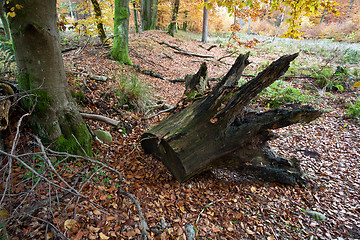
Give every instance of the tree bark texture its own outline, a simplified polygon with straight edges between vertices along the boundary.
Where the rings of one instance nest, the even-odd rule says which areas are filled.
[[[187,21],[187,20],[189,16],[189,12],[190,11],[186,10],[185,9],[184,16],[185,21],[183,23],[182,30],[186,32],[187,30],[187,26],[188,28],[189,21]]]
[[[82,155],[91,155],[92,151],[91,144],[92,138],[76,106],[73,101],[67,84],[63,62],[60,49],[59,34],[56,22],[57,18],[56,9],[56,1],[30,0],[13,0],[8,2],[5,6],[6,12],[18,4],[23,7],[20,9],[16,8],[16,16],[8,18],[14,45],[16,61],[19,73],[18,80],[20,89],[28,93],[28,97],[22,101],[25,108],[33,110],[30,123],[35,133],[39,135],[44,142],[54,149]]]
[[[153,7],[155,7],[155,3],[157,3],[157,1],[155,0],[142,0],[142,10],[141,14],[142,26],[142,31],[151,30],[155,28],[155,24],[153,24],[154,19],[156,19],[155,12],[157,12],[157,5],[156,4],[156,9]],[[154,11],[155,9],[156,11]]]
[[[202,37],[202,42],[207,42],[208,40],[208,10],[204,5],[203,14],[203,20]],[[204,0],[205,3],[209,2],[207,1],[209,0]]]
[[[249,54],[239,56],[233,66],[219,84],[201,98],[187,99],[194,102],[189,106],[189,102],[183,101],[180,105],[184,107],[158,125],[145,132],[142,136],[141,144],[146,153],[150,153],[162,161],[172,173],[178,181],[183,182],[205,171],[216,168],[234,169],[255,175],[269,181],[279,182],[292,185],[301,184],[305,181],[298,160],[289,160],[276,154],[268,146],[267,141],[275,137],[271,130],[302,122],[309,122],[320,116],[321,112],[307,106],[299,108],[285,108],[262,112],[256,112],[249,107],[250,101],[258,94],[286,72],[291,61],[296,58],[297,54],[284,56],[275,61],[266,69],[241,87],[237,87],[238,81],[245,67],[249,64]],[[199,76],[202,69],[194,77]]]
[[[176,31],[177,19],[179,9],[180,1],[181,0],[175,0],[174,3],[173,11],[172,16],[172,17],[171,21],[168,27],[168,33],[172,36],[174,37],[175,31]]]
[[[106,35],[104,29],[102,21],[102,14],[100,6],[98,0],[91,0],[95,14],[97,25],[98,35],[102,43],[106,39]]]
[[[128,45],[129,20],[129,0],[115,0],[115,5],[114,36],[114,41],[112,49],[110,53],[114,58],[120,62],[130,65],[132,65],[129,55],[128,50],[129,50]]]
[[[134,0],[132,0],[133,10],[134,18],[135,32],[138,33],[139,33],[138,21],[137,14],[137,10],[136,1]]]
[[[153,29],[151,30],[156,29],[157,21],[158,4],[158,0],[153,0],[153,5],[152,12],[151,16],[152,14],[152,20],[151,27],[149,28]]]

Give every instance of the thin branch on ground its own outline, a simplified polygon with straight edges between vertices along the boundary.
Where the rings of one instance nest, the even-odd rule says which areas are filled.
[[[171,111],[175,109],[175,107],[172,107],[158,112],[157,113],[147,117],[143,118],[143,119],[147,120],[157,116],[163,113]]]
[[[217,200],[211,202],[205,205],[198,215],[197,220],[196,218],[195,224],[197,224],[199,220],[201,215],[206,209],[207,208],[211,206],[211,205],[224,199],[225,197],[225,196]]]
[[[30,115],[30,113],[26,113],[20,118],[17,125],[17,129],[13,143],[11,151],[10,157],[8,157],[8,161],[6,164],[6,165],[8,168],[8,175],[5,182],[5,188],[3,192],[3,194],[0,201],[0,205],[2,204],[5,197],[6,191],[7,193],[8,188],[12,173],[12,160],[11,155],[14,155],[15,150],[18,143],[19,138],[20,134],[20,127],[22,122],[24,118]]]
[[[140,205],[134,196],[131,194],[122,190],[123,189],[119,189],[118,194],[123,195],[129,197],[138,210],[141,227],[142,228],[141,233],[141,239],[148,239],[149,234],[148,234],[147,230],[148,226],[145,218],[142,212],[141,206]]]

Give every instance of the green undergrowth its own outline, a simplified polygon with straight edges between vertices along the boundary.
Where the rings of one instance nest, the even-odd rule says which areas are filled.
[[[114,89],[117,100],[120,106],[127,110],[131,110],[137,112],[144,112],[151,106],[152,98],[152,93],[149,87],[146,86],[145,83],[141,82],[136,75],[128,76],[116,74],[113,78],[115,81]]]
[[[359,125],[360,123],[360,97],[358,97],[355,102],[351,102],[348,104],[347,105],[346,114],[350,117],[355,119],[358,120]]]
[[[358,71],[359,70],[355,69],[351,72],[348,68],[341,66],[337,66],[339,67],[335,68],[328,66],[321,68],[319,68],[315,66],[311,71],[311,75],[317,82],[320,88],[326,88],[329,90],[339,90],[337,91],[351,90],[354,83],[358,77]]]
[[[15,71],[16,69],[15,58],[15,54],[13,48],[12,42],[10,40],[6,40],[3,36],[0,36],[0,72]]]
[[[302,104],[308,104],[316,102],[315,100],[315,96],[310,93],[309,91],[296,88],[292,87],[289,83],[282,80],[277,80],[271,85],[267,88],[262,91],[256,98],[265,105],[270,108],[277,108],[283,105],[288,104],[293,104],[297,103]]]

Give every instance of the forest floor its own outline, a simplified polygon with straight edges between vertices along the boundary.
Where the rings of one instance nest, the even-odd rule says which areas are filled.
[[[228,71],[236,56],[218,59],[230,53],[217,43],[204,43],[179,35],[174,38],[161,31],[148,31],[130,37],[130,56],[136,67],[120,65],[109,58],[109,48],[91,44],[63,53],[69,84],[74,92],[83,91],[84,97],[79,104],[81,111],[103,115],[121,121],[122,128],[116,129],[102,122],[86,120],[92,130],[101,129],[111,133],[114,141],[108,145],[93,141],[95,158],[120,172],[122,179],[114,172],[82,159],[64,160],[58,164],[57,170],[66,182],[86,196],[76,198],[60,189],[55,190],[14,160],[11,191],[5,199],[3,207],[14,216],[2,230],[6,229],[10,239],[73,239],[139,239],[141,231],[139,214],[133,203],[117,191],[121,188],[134,195],[139,202],[148,225],[149,239],[186,239],[186,225],[194,227],[197,239],[360,239],[360,130],[358,122],[345,114],[346,104],[360,95],[357,89],[328,93],[317,87],[314,79],[303,77],[288,77],[281,80],[295,87],[307,90],[310,95],[318,96],[311,102],[314,107],[323,110],[323,115],[309,124],[297,124],[276,131],[281,136],[269,144],[284,156],[298,158],[311,183],[305,188],[286,186],[274,183],[267,183],[229,171],[217,170],[202,174],[185,183],[179,184],[163,164],[151,156],[144,153],[140,145],[140,136],[148,128],[166,118],[167,113],[156,114],[161,108],[148,112],[130,112],[131,104],[122,104],[117,100],[121,94],[123,75],[136,90],[136,79],[146,84],[140,91],[153,103],[174,105],[183,97],[184,83],[168,81],[184,78],[186,74],[197,72],[202,62],[206,60],[210,77],[219,78]],[[51,179],[40,163],[46,161],[25,124],[21,129],[20,140],[12,154],[16,154],[42,174],[65,188],[65,184],[58,179]],[[261,53],[249,48],[251,63],[245,73],[252,74],[262,68],[264,62],[276,60],[282,53]],[[10,150],[16,133],[16,125],[22,112],[11,112],[12,121],[6,144]],[[211,59],[175,53],[176,50],[164,44],[164,42],[192,53],[214,56]],[[301,52],[297,64],[312,61],[323,62],[313,55]],[[317,220],[310,217],[306,210],[311,210],[325,215],[325,219]],[[107,76],[107,81],[92,80],[88,74]],[[149,76],[150,70],[164,78]],[[30,156],[20,155],[29,152],[38,153]],[[56,155],[48,153],[50,158],[57,159]],[[84,41],[79,43],[80,47],[86,45]],[[213,45],[217,45],[210,50],[205,50]],[[23,213],[21,218],[15,212]],[[50,192],[55,197],[49,199]]]

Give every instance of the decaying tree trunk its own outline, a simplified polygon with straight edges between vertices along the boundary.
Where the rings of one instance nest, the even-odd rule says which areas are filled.
[[[146,153],[150,153],[162,161],[179,182],[184,182],[198,174],[211,169],[218,168],[237,170],[254,175],[268,181],[277,182],[293,185],[303,185],[304,181],[300,165],[296,159],[289,160],[274,153],[266,142],[275,137],[271,130],[302,122],[309,122],[320,116],[321,112],[308,106],[297,108],[287,108],[277,109],[265,112],[257,112],[250,109],[249,102],[259,93],[286,72],[289,67],[290,62],[296,58],[298,54],[288,55],[283,56],[273,63],[266,69],[241,87],[237,87],[239,78],[248,63],[249,54],[239,56],[234,64],[222,81],[209,92],[200,99],[196,100],[189,106],[182,109],[146,132],[142,136],[141,144]],[[201,74],[194,74],[194,79]],[[189,93],[193,90],[185,90]],[[204,78],[198,77],[199,81]],[[186,106],[190,104],[181,104]]]

